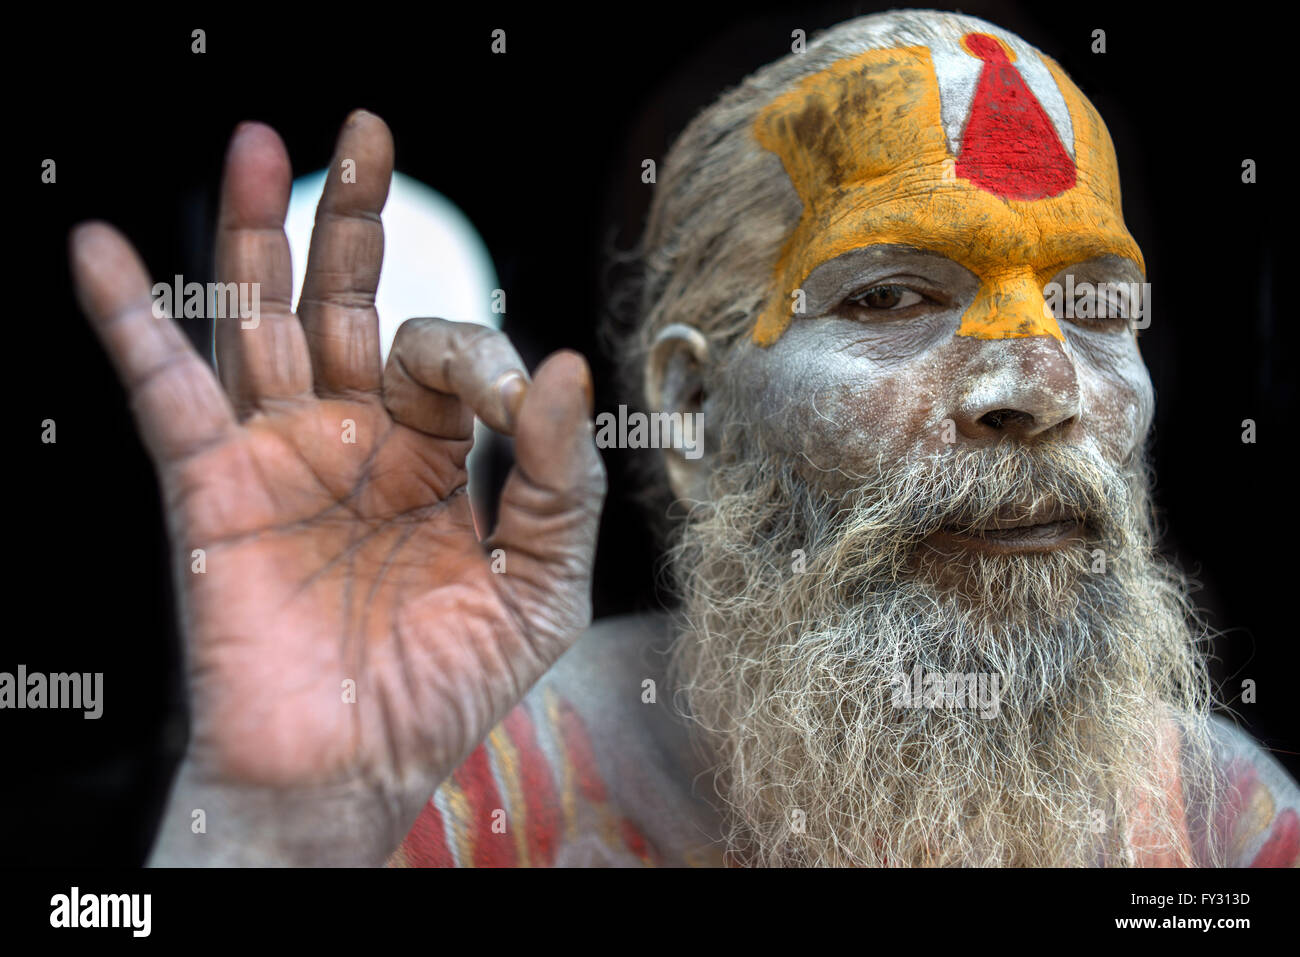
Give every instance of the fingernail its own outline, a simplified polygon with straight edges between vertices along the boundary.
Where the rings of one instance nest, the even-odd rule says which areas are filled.
[[[594,413],[594,386],[589,371],[584,370],[584,373],[582,382],[587,403],[587,408],[588,418],[591,418]]]
[[[521,372],[510,372],[505,375],[498,388],[506,411],[508,424],[513,432],[517,422],[518,417],[527,389],[527,383]]]

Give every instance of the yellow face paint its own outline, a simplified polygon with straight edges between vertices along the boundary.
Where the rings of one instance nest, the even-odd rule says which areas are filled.
[[[981,282],[976,298],[964,314],[957,335],[988,340],[1048,335],[1065,340],[1042,295],[1043,286],[1068,265],[1105,255],[1129,258],[1144,272],[1142,255],[1123,223],[1113,145],[1098,114],[1053,60],[1042,58],[1065,101],[1073,128],[1074,158],[1068,157],[1058,138],[1027,149],[1016,135],[1016,120],[1037,121],[1042,108],[1019,82],[1006,45],[986,35],[969,35],[961,45],[967,54],[986,60],[980,84],[986,93],[1000,83],[1004,101],[994,104],[977,89],[965,135],[1002,150],[981,156],[951,154],[941,117],[939,85],[929,49],[921,46],[870,51],[839,61],[771,102],[756,119],[755,135],[762,146],[779,156],[804,206],[799,223],[785,245],[775,268],[776,296],[754,326],[753,340],[763,346],[775,342],[789,325],[791,296],[818,266],[852,250],[879,244],[898,244],[938,253],[969,269]]]

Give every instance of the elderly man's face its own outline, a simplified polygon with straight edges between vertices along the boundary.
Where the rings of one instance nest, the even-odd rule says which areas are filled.
[[[1141,254],[1123,226],[1110,138],[1093,110],[1054,63],[1010,65],[1010,51],[992,37],[970,33],[950,51],[918,47],[870,51],[808,78],[763,110],[755,129],[760,143],[780,156],[803,204],[803,216],[774,270],[779,289],[790,290],[760,317],[731,379],[746,407],[757,409],[772,446],[805,458],[817,483],[833,483],[905,458],[1010,440],[1090,444],[1113,463],[1128,460],[1148,430],[1154,396],[1128,319],[1134,303],[1106,302],[1109,318],[1067,318],[1047,305],[1042,291],[1050,283],[1141,284]],[[978,70],[959,150],[950,143],[937,78],[959,86],[961,71]]]
[[[713,448],[693,473],[681,458],[667,460],[679,493],[707,501],[686,522],[672,556],[684,608],[674,667],[691,712],[709,734],[734,822],[733,843],[758,862],[1115,864],[1144,832],[1157,852],[1184,860],[1176,814],[1150,756],[1167,751],[1167,714],[1200,714],[1202,686],[1178,576],[1154,558],[1142,449],[1154,398],[1131,324],[1139,304],[1110,298],[1144,279],[1141,253],[1123,226],[1113,148],[1097,115],[1054,63],[991,35],[968,31],[956,39],[870,49],[795,82],[757,112],[756,142],[778,157],[803,209],[770,274],[773,293],[746,338],[716,360],[701,388]],[[896,693],[910,675],[996,678],[996,708],[924,707]],[[690,395],[688,365],[663,363],[664,392]],[[679,326],[664,330],[660,341],[686,343],[699,364],[709,352]],[[1107,297],[1075,313],[1067,290],[1085,284]],[[1045,289],[1066,287],[1049,310]]]
[[[1045,336],[990,341],[955,335],[976,294],[977,280],[969,271],[942,256],[886,245],[830,264],[842,272],[849,294],[816,319],[796,322],[769,348],[745,346],[727,388],[737,390],[769,446],[807,459],[809,479],[832,489],[882,464],[961,447],[984,446],[1007,438],[1021,442],[1055,441],[1096,447],[1111,462],[1125,462],[1139,447],[1149,427],[1153,404],[1153,388],[1126,319],[1063,321],[1064,342]],[[1070,267],[1076,282],[1133,282],[1125,265],[1094,261]]]

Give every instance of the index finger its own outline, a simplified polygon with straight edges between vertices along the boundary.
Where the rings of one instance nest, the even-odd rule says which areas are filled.
[[[70,254],[77,297],[126,388],[143,439],[158,465],[173,463],[232,436],[237,428],[232,410],[216,378],[172,320],[155,314],[148,274],[131,245],[117,230],[105,223],[87,223],[76,227],[70,237]]]

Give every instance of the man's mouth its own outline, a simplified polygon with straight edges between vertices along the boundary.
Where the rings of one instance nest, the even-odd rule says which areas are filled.
[[[1087,532],[1087,522],[1080,516],[1055,505],[1047,505],[1032,509],[1022,506],[1004,506],[991,518],[979,525],[943,528],[926,539],[926,543],[940,551],[972,550],[995,554],[1027,554],[1053,551],[1082,542]]]

